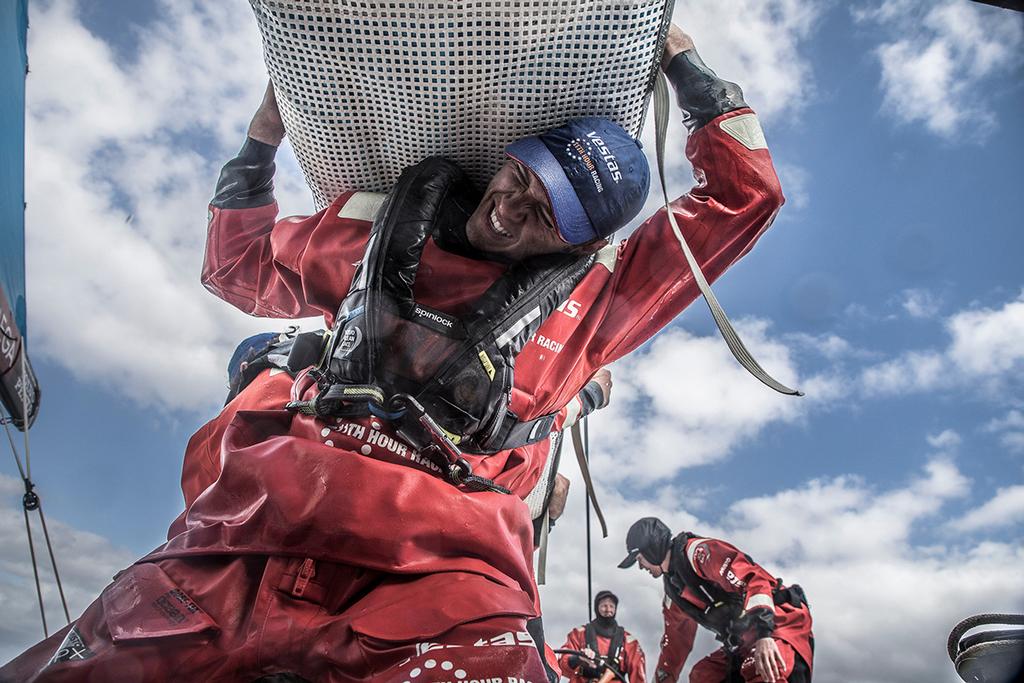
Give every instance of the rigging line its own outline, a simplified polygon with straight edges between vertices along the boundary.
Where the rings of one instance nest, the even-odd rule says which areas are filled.
[[[31,480],[31,468],[29,444],[29,434],[31,421],[30,409],[28,405],[28,396],[27,392],[29,372],[27,357],[27,351],[23,340],[21,351],[22,378],[21,387],[21,394],[23,414],[23,428],[25,464],[25,478]]]
[[[25,455],[25,462],[23,467],[8,425],[8,421],[4,421],[5,431],[20,474],[24,483],[26,492],[23,498],[23,509],[41,615],[45,637],[48,633],[37,563],[28,515],[29,509],[33,508],[38,511],[47,549],[67,623],[70,623],[69,611],[42,506],[41,500],[34,490],[34,485],[31,480],[29,434],[30,410],[28,406],[27,389],[28,382],[23,379],[21,391],[24,425],[23,431]],[[22,348],[22,378],[28,377],[27,355]]]
[[[16,462],[20,475],[23,480],[27,479],[26,473],[22,463],[13,438],[11,434],[9,425],[13,420],[13,418],[7,419],[0,419],[0,421],[4,426],[10,446],[12,454]]]
[[[66,623],[70,625],[70,619],[69,612],[58,569],[57,564],[48,532],[41,501],[37,497],[38,503],[38,511],[40,518],[46,544],[62,604],[66,619]]]
[[[586,507],[586,534],[587,556],[588,616],[587,622],[589,623],[593,618],[592,577],[591,527],[590,522],[590,499],[588,495],[585,497]],[[585,416],[582,421],[584,441],[584,457],[589,464],[589,436],[588,421]]]
[[[23,505],[23,510],[31,557],[37,595],[44,632],[44,638],[49,636],[45,613],[37,564],[36,558],[28,514],[28,508]]]

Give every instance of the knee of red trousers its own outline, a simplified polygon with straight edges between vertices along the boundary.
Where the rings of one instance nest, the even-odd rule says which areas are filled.
[[[540,652],[526,628],[526,619],[519,617],[495,617],[458,626],[428,642],[412,643],[389,643],[360,637],[360,646],[372,669],[381,672],[370,679],[378,683],[455,683],[463,681],[471,683],[548,683]],[[397,664],[387,667],[388,661],[394,661],[396,657],[403,657]]]

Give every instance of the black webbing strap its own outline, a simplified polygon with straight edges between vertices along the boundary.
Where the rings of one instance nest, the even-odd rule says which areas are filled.
[[[506,412],[499,434],[499,441],[492,447],[495,452],[521,447],[539,442],[547,438],[551,433],[558,413],[547,414],[527,421],[520,421],[512,412]]]
[[[620,656],[623,650],[625,642],[625,631],[623,627],[617,626],[610,640],[609,646],[606,654],[602,656],[598,646],[597,633],[594,625],[592,621],[584,626],[584,636],[587,647],[594,652],[599,661],[603,661],[610,668],[617,679],[626,683],[625,673],[619,671]]]
[[[607,657],[609,661],[615,665],[619,664],[620,657],[624,648],[625,640],[625,630],[621,627],[617,627],[610,644]]]

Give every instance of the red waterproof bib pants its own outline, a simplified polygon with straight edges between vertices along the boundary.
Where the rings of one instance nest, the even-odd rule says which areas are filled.
[[[474,621],[473,615],[491,610],[475,576],[447,577],[440,575],[405,581],[381,573],[348,566],[294,558],[236,557],[229,556],[167,560],[136,565],[127,570],[71,625],[37,645],[2,670],[3,681],[32,681],[44,667],[40,680],[126,683],[164,681],[243,682],[278,672],[293,672],[310,681],[416,683],[470,681],[506,682],[512,680],[542,683],[547,679],[522,615],[493,615]],[[430,616],[415,607],[417,595],[428,598],[440,584],[453,598],[446,607],[466,622],[442,633],[430,633]]]

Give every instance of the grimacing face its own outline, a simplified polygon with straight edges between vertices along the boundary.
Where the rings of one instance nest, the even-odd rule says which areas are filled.
[[[605,597],[597,604],[597,612],[599,616],[608,618],[615,617],[617,610],[616,602],[611,597]]]
[[[658,564],[653,564],[646,560],[643,555],[639,555],[637,558],[638,565],[640,569],[646,571],[651,574],[652,577],[657,578],[661,577],[663,573],[662,567]]]
[[[501,256],[512,262],[543,254],[566,252],[573,248],[558,233],[547,192],[540,180],[530,170],[514,159],[509,159],[491,180],[479,205],[467,222],[466,233],[468,240],[476,249]]]

